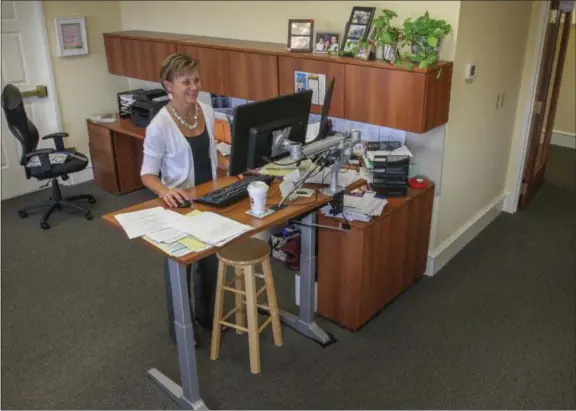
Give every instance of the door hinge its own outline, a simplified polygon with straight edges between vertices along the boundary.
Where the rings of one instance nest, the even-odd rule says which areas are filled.
[[[534,110],[536,114],[541,114],[543,104],[542,101],[536,101],[535,103]]]
[[[522,183],[521,186],[521,195],[525,196],[526,195],[528,186],[527,183]]]
[[[549,23],[552,24],[556,24],[557,20],[558,12],[558,10],[554,9],[552,10],[550,10],[549,17]]]

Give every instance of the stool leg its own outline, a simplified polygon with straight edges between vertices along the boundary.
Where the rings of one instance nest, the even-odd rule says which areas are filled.
[[[271,324],[272,322],[273,334],[274,342],[276,346],[282,346],[283,343],[282,338],[282,334],[279,315],[276,296],[275,290],[274,281],[271,268],[270,260],[268,257],[262,264],[263,271],[267,292],[268,304],[270,308],[270,316],[272,317]]]
[[[254,374],[260,373],[260,358],[258,322],[255,279],[253,266],[248,266],[244,268],[245,284],[246,298],[247,312],[248,328],[250,363],[251,372]]]
[[[223,262],[220,261],[218,267],[217,286],[216,284],[215,301],[212,334],[210,359],[215,360],[218,358],[220,345],[221,332],[220,321],[222,317],[223,305],[224,300],[223,295],[223,286],[225,270],[225,266]]]
[[[246,319],[245,308],[242,300],[243,298],[242,294],[235,293],[235,303],[236,311],[235,315],[236,325],[244,327],[246,326]],[[244,288],[243,267],[235,267],[235,288],[241,292]],[[244,332],[242,330],[236,329],[236,334],[241,334]]]

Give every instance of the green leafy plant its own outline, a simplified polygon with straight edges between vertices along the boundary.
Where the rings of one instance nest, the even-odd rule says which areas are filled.
[[[393,26],[391,21],[398,16],[394,11],[385,9],[381,11],[380,15],[375,18],[373,22],[373,28],[370,34],[370,39],[376,47],[387,45],[395,45],[401,41],[403,32],[400,27]]]
[[[412,62],[418,64],[421,69],[437,62],[440,43],[442,37],[450,33],[452,27],[444,20],[438,20],[431,18],[427,10],[426,13],[415,20],[408,18],[404,21],[403,30],[404,37],[406,42],[411,45],[412,56],[408,56]]]

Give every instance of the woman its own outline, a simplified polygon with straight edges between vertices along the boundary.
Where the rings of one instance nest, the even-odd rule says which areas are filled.
[[[217,153],[214,135],[214,116],[212,108],[198,100],[201,84],[199,68],[199,62],[184,54],[177,53],[169,56],[163,61],[160,73],[161,84],[168,94],[170,102],[157,113],[146,129],[144,144],[144,156],[141,171],[142,183],[164,200],[166,206],[172,208],[189,199],[185,190],[216,178],[217,167],[224,164],[224,159]],[[218,264],[216,256],[212,255],[201,260],[194,266],[195,314],[191,316],[206,329],[210,329],[212,325],[214,298]],[[174,318],[172,308],[170,279],[166,263],[164,273],[171,336],[175,341]],[[192,267],[188,266],[187,271],[189,296]]]

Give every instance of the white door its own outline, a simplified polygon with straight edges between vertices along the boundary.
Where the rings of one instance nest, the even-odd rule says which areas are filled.
[[[38,129],[40,137],[58,131],[60,122],[48,44],[43,10],[41,1],[11,1],[1,0],[1,31],[2,35],[1,48],[1,83],[3,89],[5,84],[13,84],[23,91],[33,90],[38,85],[45,85],[48,90],[48,98],[28,98],[24,100],[26,111],[30,120]],[[3,111],[1,117],[1,196],[2,200],[38,190],[45,182],[40,182],[35,179],[26,180],[24,169],[20,164],[21,145],[8,129]],[[40,141],[37,148],[54,147],[53,140]]]

